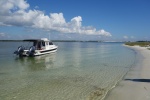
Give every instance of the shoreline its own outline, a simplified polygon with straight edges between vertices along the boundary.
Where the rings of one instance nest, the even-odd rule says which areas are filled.
[[[133,67],[131,67],[127,74],[124,76],[123,80],[120,81],[113,89],[109,91],[104,100],[150,100],[150,66],[150,50],[144,47],[134,46],[129,46],[123,45],[129,48],[134,50],[137,54],[136,55],[136,61]]]

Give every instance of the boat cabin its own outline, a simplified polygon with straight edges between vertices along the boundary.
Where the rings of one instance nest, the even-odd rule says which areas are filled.
[[[23,40],[26,41],[33,42],[33,46],[34,46],[36,50],[41,50],[49,48],[50,45],[53,45],[53,43],[46,38],[43,38],[38,40],[36,39],[29,39],[31,40],[27,39],[29,40]]]

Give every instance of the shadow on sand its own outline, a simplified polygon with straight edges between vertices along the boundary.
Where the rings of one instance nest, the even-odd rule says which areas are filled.
[[[145,82],[150,83],[150,79],[124,79],[127,81],[140,82]]]

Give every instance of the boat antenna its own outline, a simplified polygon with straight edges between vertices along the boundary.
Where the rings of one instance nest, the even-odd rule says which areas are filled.
[[[49,34],[49,41],[50,39],[50,32]]]

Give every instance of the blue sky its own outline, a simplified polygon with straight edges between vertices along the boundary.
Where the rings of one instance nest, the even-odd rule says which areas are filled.
[[[94,40],[117,41],[123,41],[150,40],[150,0],[0,0],[0,39],[17,39],[36,38],[49,37],[53,40]]]

